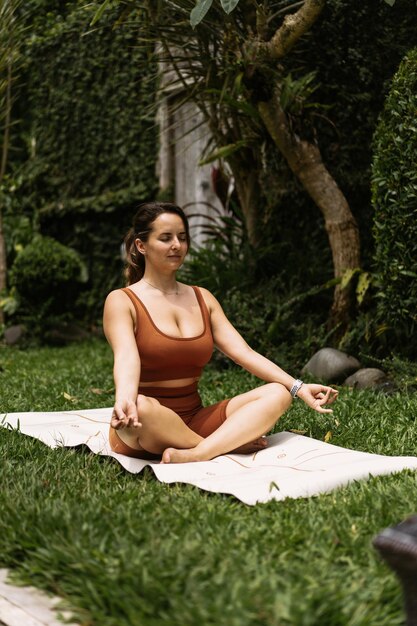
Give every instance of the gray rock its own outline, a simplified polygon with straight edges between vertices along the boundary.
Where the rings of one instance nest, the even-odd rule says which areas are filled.
[[[44,334],[43,338],[45,342],[53,345],[62,346],[67,344],[86,340],[92,335],[76,323],[70,322],[65,323],[57,323],[47,331]]]
[[[344,381],[344,385],[357,389],[380,388],[384,386],[388,381],[387,375],[381,370],[377,368],[363,368],[358,370]]]
[[[356,371],[360,368],[360,362],[354,357],[350,356],[339,350],[332,348],[323,348],[313,355],[313,356],[303,368],[302,373],[307,373],[311,375],[315,378],[330,383],[344,382],[345,378]]]
[[[11,326],[4,331],[4,340],[6,344],[11,346],[16,344],[24,337],[26,330],[24,326],[19,324],[20,325],[15,325]]]

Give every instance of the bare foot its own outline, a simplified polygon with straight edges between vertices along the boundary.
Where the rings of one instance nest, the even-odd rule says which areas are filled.
[[[162,455],[161,463],[165,464],[172,463],[182,463],[199,461],[204,459],[198,457],[195,448],[183,449],[167,448]],[[268,445],[266,437],[263,436],[253,441],[243,445],[231,451],[231,453],[238,454],[250,454],[265,449]]]
[[[238,454],[250,454],[267,448],[268,444],[266,437],[262,436],[254,441],[248,443],[241,446],[231,451],[231,453]]]
[[[194,448],[188,449],[183,449],[167,448],[163,453],[161,461],[162,464],[175,463],[182,463],[193,462],[198,460],[195,453]]]

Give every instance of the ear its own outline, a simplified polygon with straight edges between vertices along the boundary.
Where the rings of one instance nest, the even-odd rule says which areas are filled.
[[[137,238],[136,238],[134,243],[135,243],[136,248],[138,251],[140,253],[144,255],[146,254],[145,246],[141,239]]]

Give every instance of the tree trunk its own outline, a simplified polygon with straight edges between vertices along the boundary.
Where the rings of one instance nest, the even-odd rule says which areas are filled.
[[[360,267],[360,248],[359,233],[356,221],[342,192],[322,161],[320,151],[316,145],[301,139],[291,131],[287,117],[280,103],[279,93],[277,92],[269,102],[261,102],[258,106],[260,114],[269,133],[286,160],[289,166],[320,210],[323,215],[332,253],[335,277],[340,278],[346,270]],[[339,283],[335,289],[330,319],[332,326],[339,324],[343,330],[349,321],[352,296],[352,291],[350,286],[343,289]]]
[[[230,158],[229,162],[234,176],[237,193],[244,217],[246,230],[249,242],[255,249],[260,244],[259,236],[259,215],[257,209],[260,199],[259,172],[255,166],[250,169],[238,163],[236,158]]]

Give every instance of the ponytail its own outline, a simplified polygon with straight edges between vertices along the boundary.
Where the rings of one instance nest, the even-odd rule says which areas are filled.
[[[125,237],[124,242],[126,259],[126,263],[124,271],[124,275],[126,280],[126,284],[129,285],[139,281],[143,277],[145,269],[145,260],[143,255],[138,250],[135,243],[137,236],[132,226],[129,230]]]

